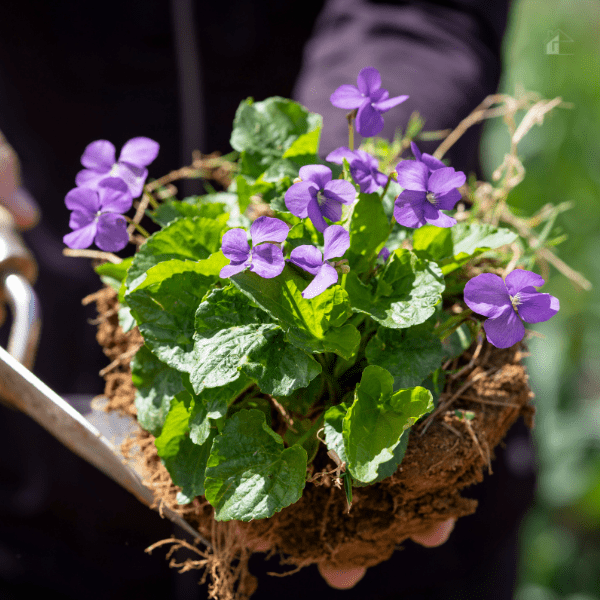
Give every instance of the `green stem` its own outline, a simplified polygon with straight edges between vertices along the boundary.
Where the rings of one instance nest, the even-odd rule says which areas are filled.
[[[306,432],[296,441],[294,445],[301,445],[314,434],[318,431],[324,419],[325,413],[326,412],[322,412],[317,418],[314,422],[310,429]]]
[[[157,200],[150,193],[146,192],[144,192],[144,196],[147,197],[149,204],[155,209],[159,208],[159,204]]]
[[[126,220],[130,223],[134,224],[135,228],[137,229],[139,233],[141,233],[144,237],[149,238],[150,236],[149,232],[143,228],[140,224],[136,222],[128,216],[124,215]]]
[[[349,148],[352,152],[354,149],[354,133],[353,124],[357,114],[357,110],[356,109],[347,114],[348,125],[349,137]]]
[[[383,201],[389,187],[389,186],[392,179],[391,173],[389,176],[388,174],[388,179],[381,195],[381,200]]]
[[[331,379],[330,367],[329,363],[326,359],[323,354],[316,354],[317,360],[321,363],[322,367],[322,375],[327,385],[327,388],[329,393],[329,397],[325,403],[326,407],[331,406],[335,401],[337,395],[336,393],[335,382]]]

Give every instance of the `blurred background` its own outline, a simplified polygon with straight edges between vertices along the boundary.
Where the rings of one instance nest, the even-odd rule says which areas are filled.
[[[540,0],[516,0],[512,5],[508,32],[504,40],[504,72],[499,91],[513,95],[518,84],[549,99],[559,96],[574,105],[572,109],[555,109],[541,128],[535,127],[518,147],[526,169],[526,179],[509,194],[509,204],[527,217],[547,203],[573,202],[573,209],[558,215],[554,235],[567,234],[569,238],[557,249],[560,257],[594,284],[590,292],[576,290],[569,280],[551,267],[549,280],[542,290],[560,298],[561,310],[555,318],[532,327],[546,339],[534,337],[529,342],[531,355],[527,361],[537,409],[533,433],[539,464],[539,483],[534,504],[521,527],[521,558],[516,600],[600,600],[600,268],[600,78],[600,4],[594,0],[573,0],[551,3]],[[506,127],[500,119],[487,123],[481,150],[486,179],[499,164],[509,147]]]

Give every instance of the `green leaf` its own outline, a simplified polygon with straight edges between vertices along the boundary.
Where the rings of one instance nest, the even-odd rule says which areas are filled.
[[[443,228],[431,225],[426,225],[415,230],[413,234],[413,250],[426,252],[428,258],[437,261],[453,255],[453,245],[451,228]]]
[[[196,444],[203,444],[209,436],[211,429],[216,424],[222,423],[220,420],[226,416],[230,403],[246,388],[253,384],[248,378],[241,376],[236,380],[227,385],[216,388],[206,388],[199,394],[192,393],[193,401],[191,407],[189,424],[190,428],[190,439]]]
[[[263,279],[254,273],[246,271],[231,278],[233,283],[256,304],[278,322],[286,333],[286,339],[299,348],[307,352],[321,352],[330,351],[348,353],[354,353],[356,347],[349,347],[354,342],[360,341],[349,327],[337,330],[352,313],[347,293],[338,285],[334,285],[315,298],[311,299],[303,299],[301,293],[309,283],[294,269],[287,264],[283,272],[275,278]]]
[[[350,226],[350,248],[347,255],[351,269],[360,273],[366,272],[377,255],[377,250],[387,239],[389,231],[389,224],[379,194],[361,194],[353,210]]]
[[[182,374],[162,362],[144,345],[138,351],[131,362],[132,382],[136,388],[135,405],[138,413],[137,419],[141,426],[155,436],[159,436],[168,413],[171,402],[176,395],[184,390],[182,379]]]
[[[379,366],[389,371],[394,378],[394,389],[406,388],[418,385],[433,371],[440,366],[445,355],[440,339],[433,333],[429,322],[417,326],[401,330],[380,327],[374,338],[373,336],[365,348],[365,354],[369,364]]]
[[[95,267],[95,271],[99,275],[101,280],[105,285],[109,285],[118,292],[127,275],[127,271],[131,265],[134,257],[129,257],[117,264],[109,262],[104,263]]]
[[[126,295],[126,300],[149,349],[161,360],[177,370],[188,372],[190,359],[193,351],[194,317],[197,307],[215,280],[215,271],[226,263],[220,252],[206,260],[197,262],[176,260],[161,262],[139,278],[140,284]]]
[[[397,249],[389,258],[376,287],[363,284],[353,272],[349,273],[346,280],[346,289],[355,312],[364,312],[386,327],[394,329],[402,329],[423,323],[434,313],[436,304],[441,301],[441,295],[444,289],[444,280],[440,269],[436,263],[417,257],[414,253],[404,249]]]
[[[343,420],[343,436],[349,471],[354,478],[368,484],[377,478],[379,466],[392,460],[395,447],[399,444],[402,433],[414,424],[418,418],[430,411],[433,407],[432,396],[428,390],[418,387],[393,392],[393,377],[387,370],[372,365],[365,368],[360,382],[356,389],[354,402],[347,412]]]
[[[185,217],[203,217],[217,221],[222,228],[227,224],[229,216],[224,203],[205,201],[206,196],[194,196],[186,198],[182,201],[176,200],[171,200],[160,204],[156,210],[150,212],[150,216],[152,220],[163,228],[175,220]]]
[[[193,360],[189,364],[190,380],[197,394],[206,387],[217,387],[236,380],[241,371],[256,381],[263,392],[276,395],[286,395],[298,388],[304,387],[321,372],[321,367],[314,359],[286,342],[281,328],[270,320],[267,314],[251,305],[247,297],[232,286],[221,290],[213,290],[200,305],[196,313]]]
[[[341,403],[327,409],[324,418],[324,434],[327,448],[334,451],[338,456],[342,462],[349,463],[344,444],[343,433],[343,422],[348,410],[350,406],[348,403]]]
[[[293,158],[305,155],[317,155],[318,151],[321,129],[320,125],[309,132],[299,136],[289,147],[282,156],[284,158]]]
[[[454,257],[463,254],[472,255],[477,251],[482,251],[486,249],[494,249],[507,244],[514,242],[518,236],[516,233],[506,228],[496,227],[488,224],[480,223],[459,223],[451,228],[454,250]]]
[[[199,261],[206,259],[212,254],[220,250],[222,236],[226,228],[222,221],[203,217],[192,217],[194,218],[179,219],[172,222],[164,228],[153,234],[139,249],[128,272],[126,283],[128,292],[140,285],[138,279],[152,267],[162,262],[174,259]]]
[[[313,425],[313,422],[307,418],[295,418],[293,425],[295,432],[289,427],[285,433],[284,438],[285,443],[289,446],[293,446],[302,436],[304,434],[309,431]],[[307,454],[307,463],[310,464],[314,459],[318,451],[320,441],[316,438],[316,432],[301,443]]]
[[[233,148],[242,152],[242,173],[257,177],[262,173],[278,158],[282,158],[289,149],[292,156],[309,153],[318,138],[322,122],[320,115],[311,113],[294,101],[279,97],[272,97],[260,102],[255,102],[250,98],[242,102],[237,110],[233,125],[233,130],[230,142]],[[302,137],[312,132],[314,136]],[[297,145],[292,149],[293,144],[298,141]]]
[[[266,425],[264,414],[257,410],[242,410],[228,419],[222,433],[214,439],[206,470],[205,487],[205,497],[215,509],[215,520],[222,521],[234,519],[244,521],[271,517],[277,512],[299,500],[305,484],[307,457],[306,451],[298,445],[285,449],[281,438]]]
[[[189,392],[185,391],[180,392],[172,401],[170,409],[165,421],[160,435],[155,439],[155,443],[157,450],[159,456],[164,459],[174,457],[179,451],[181,439],[189,430],[190,405],[191,399]]]

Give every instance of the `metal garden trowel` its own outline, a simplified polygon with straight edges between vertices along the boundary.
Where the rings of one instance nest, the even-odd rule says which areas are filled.
[[[25,246],[15,227],[14,221],[8,212],[0,206],[0,325],[2,324],[3,305],[6,301],[11,308],[12,324],[7,351],[0,346],[0,401],[27,414],[76,454],[97,468],[131,493],[146,506],[151,506],[154,499],[152,491],[142,484],[141,472],[136,471],[136,462],[125,459],[117,448],[100,430],[113,431],[112,427],[102,427],[112,418],[113,426],[118,420],[123,438],[139,426],[132,418],[128,420],[97,411],[91,413],[90,418],[99,428],[93,424],[31,372],[40,333],[40,315],[39,302],[32,287],[37,275],[37,267],[34,259]],[[181,517],[167,507],[163,507],[162,513],[187,532],[210,547],[211,545]]]

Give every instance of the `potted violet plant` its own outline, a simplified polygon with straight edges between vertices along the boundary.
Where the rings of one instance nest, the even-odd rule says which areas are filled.
[[[279,97],[241,102],[233,126],[231,156],[198,156],[192,165],[144,185],[148,167],[159,151],[157,142],[141,137],[126,142],[117,161],[114,145],[101,139],[85,149],[76,187],[65,196],[72,232],[65,235],[66,254],[92,257],[105,287],[94,296],[100,313],[98,339],[112,361],[104,371],[109,408],[134,414],[141,428],[135,441],[147,467],[147,481],[159,503],[179,512],[213,547],[194,550],[202,559],[186,563],[217,573],[213,597],[249,597],[256,584],[247,569],[248,556],[258,547],[276,548],[297,568],[314,562],[344,569],[387,561],[397,544],[441,521],[474,513],[477,502],[460,495],[461,489],[482,479],[486,466],[490,471],[494,448],[521,414],[532,425],[531,395],[522,361],[526,324],[548,320],[560,309],[557,298],[539,291],[545,280],[533,270],[541,249],[550,247],[550,225],[540,234],[510,211],[505,198],[523,175],[516,145],[531,126],[560,102],[537,99],[491,97],[443,141],[434,155],[421,153],[414,139],[436,139],[414,115],[404,133],[391,142],[375,137],[383,127],[383,114],[407,98],[389,98],[376,69],[367,66],[358,76],[358,87],[345,85],[332,92],[331,103],[348,111],[349,145],[319,158],[320,118],[295,102]],[[497,114],[510,114],[511,151],[498,171],[497,184],[478,182],[441,161],[445,152],[468,126],[486,117],[493,103]],[[172,183],[182,177],[203,177],[223,189],[179,200]],[[562,207],[549,207],[538,221],[552,222]],[[132,241],[136,252],[125,259],[115,255]],[[515,129],[514,115],[526,110],[525,124]],[[354,129],[366,139],[354,150]],[[137,197],[135,217],[125,217]],[[85,250],[95,242],[101,251]]]

